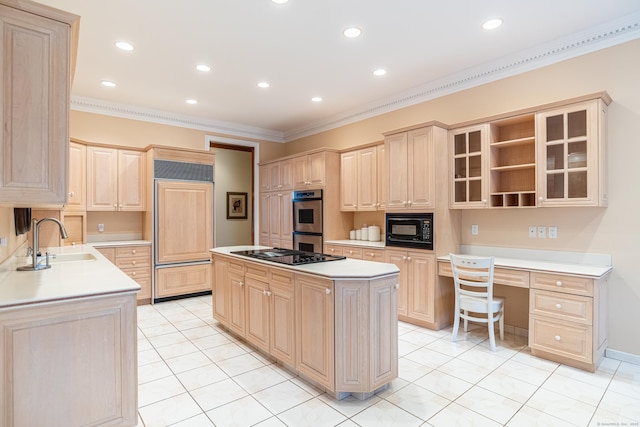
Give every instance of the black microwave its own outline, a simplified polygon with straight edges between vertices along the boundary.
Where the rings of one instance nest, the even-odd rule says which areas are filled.
[[[433,250],[434,234],[433,213],[388,213],[386,216],[386,245],[422,249],[429,250]]]

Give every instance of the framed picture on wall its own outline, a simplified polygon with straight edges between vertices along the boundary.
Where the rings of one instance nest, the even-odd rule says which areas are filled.
[[[227,207],[227,212],[226,219],[247,219],[247,192],[227,192],[227,202],[226,209]]]

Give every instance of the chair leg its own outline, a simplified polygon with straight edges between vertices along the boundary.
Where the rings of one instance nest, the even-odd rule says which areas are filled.
[[[490,341],[490,343],[492,351],[496,351],[495,337],[494,330],[494,326],[495,324],[493,320],[493,313],[488,313],[488,323],[487,321],[488,326],[488,330]]]
[[[501,340],[504,340],[504,308],[500,313],[499,325],[500,337]]]
[[[452,334],[452,341],[456,341],[458,331],[460,322],[459,310],[458,310],[455,315],[454,318],[454,322]]]
[[[464,316],[465,314],[464,323],[464,329],[465,333],[468,332],[468,319],[467,321],[468,311],[466,310],[464,310]]]

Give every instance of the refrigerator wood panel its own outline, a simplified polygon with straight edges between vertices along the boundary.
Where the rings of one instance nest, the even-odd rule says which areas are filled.
[[[157,245],[156,264],[168,264],[211,259],[209,250],[213,247],[213,184],[204,182],[180,181],[164,181],[158,180],[156,184]]]

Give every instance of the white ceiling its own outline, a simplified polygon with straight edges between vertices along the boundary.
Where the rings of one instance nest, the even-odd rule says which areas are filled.
[[[640,0],[543,0],[529,1],[495,0],[484,1],[384,0],[291,0],[282,6],[265,0],[37,0],[42,3],[81,15],[80,39],[72,97],[72,109],[182,125],[244,137],[286,141],[565,59],[640,37]],[[482,21],[492,17],[502,17],[505,25],[491,32],[481,29]],[[354,24],[364,31],[359,39],[346,39],[341,31]],[[120,51],[113,45],[118,40],[130,41],[136,48],[131,52]],[[99,82],[105,78],[119,83],[116,88],[104,88]],[[373,77],[372,70],[381,67],[389,70],[385,77]],[[194,69],[201,62],[213,67],[208,74]],[[255,85],[262,80],[270,81],[272,87],[262,90]],[[197,98],[198,105],[186,105],[187,98]],[[309,99],[320,95],[324,101],[315,104]]]

